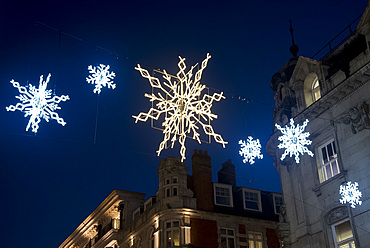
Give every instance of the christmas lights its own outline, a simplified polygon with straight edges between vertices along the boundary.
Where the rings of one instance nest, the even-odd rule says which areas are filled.
[[[109,88],[115,89],[116,85],[117,84],[114,84],[112,80],[113,80],[115,76],[115,72],[109,72],[110,65],[105,66],[104,64],[100,64],[98,67],[94,67],[91,65],[88,66],[89,73],[93,74],[85,78],[87,82],[92,84],[96,84],[94,89],[93,92],[96,93],[100,94],[101,92],[101,88],[106,86]]]
[[[25,131],[28,131],[29,127],[32,126],[32,132],[36,133],[39,127],[38,123],[39,124],[42,118],[49,122],[49,119],[54,119],[63,126],[67,123],[56,113],[54,111],[58,109],[62,109],[57,105],[62,101],[66,101],[70,99],[68,95],[56,96],[51,97],[52,93],[52,90],[45,90],[52,74],[49,74],[46,80],[47,81],[43,81],[43,75],[40,76],[39,87],[38,89],[34,86],[30,84],[27,86],[22,86],[17,82],[13,80],[10,81],[13,85],[21,94],[15,97],[20,100],[20,103],[6,107],[6,111],[13,111],[18,110],[25,113],[24,117],[31,116]],[[28,91],[26,87],[30,88]]]
[[[164,70],[162,75],[165,80],[162,84],[159,79],[151,76],[147,70],[142,68],[139,64],[135,69],[139,71],[143,77],[148,79],[152,87],[162,91],[164,95],[159,92],[156,94],[145,94],[145,97],[149,98],[151,102],[158,102],[146,113],[141,112],[138,116],[133,116],[136,124],[139,120],[144,122],[149,119],[158,120],[161,115],[164,114],[163,128],[164,138],[157,151],[158,157],[164,148],[165,148],[167,141],[171,140],[171,147],[172,149],[177,139],[181,146],[180,151],[182,162],[185,158],[185,150],[186,152],[185,141],[188,133],[193,133],[192,138],[201,143],[200,135],[197,131],[200,125],[206,135],[213,136],[216,142],[221,143],[223,147],[227,144],[219,134],[214,133],[213,127],[208,123],[212,120],[218,117],[210,111],[213,101],[219,101],[225,98],[222,94],[214,93],[212,96],[207,94],[202,94],[202,92],[207,86],[200,84],[202,73],[206,67],[207,63],[211,57],[208,53],[206,59],[202,62],[201,67],[195,74],[194,80],[192,80],[194,66],[187,72],[185,72],[186,67],[185,58],[179,57],[180,60],[178,64],[179,70],[176,76],[172,76]]]
[[[259,139],[253,140],[254,139],[250,136],[249,136],[246,142],[242,140],[239,141],[240,146],[241,144],[241,149],[239,152],[240,155],[244,157],[243,163],[247,163],[253,164],[255,163],[254,159],[256,158],[261,159],[263,158],[263,155],[261,153],[261,145]]]
[[[309,140],[307,140],[308,136],[310,135],[309,132],[303,132],[309,121],[306,119],[301,127],[298,123],[296,127],[294,124],[294,120],[290,118],[290,126],[285,126],[283,129],[280,125],[276,124],[275,125],[278,130],[280,130],[283,135],[278,137],[278,140],[282,142],[278,146],[279,150],[285,148],[285,150],[281,157],[281,160],[285,160],[286,155],[289,155],[291,158],[294,154],[297,165],[300,162],[299,153],[302,155],[306,153],[312,157],[314,154],[304,145],[310,145],[312,142]]]

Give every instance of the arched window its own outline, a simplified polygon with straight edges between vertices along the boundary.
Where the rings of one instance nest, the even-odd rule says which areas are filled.
[[[312,94],[313,102],[314,102],[321,98],[321,95],[319,82],[317,77],[316,77],[313,82],[312,85]]]
[[[305,99],[306,107],[310,106],[310,105],[321,98],[320,86],[317,74],[315,73],[309,73],[304,81],[304,95]]]

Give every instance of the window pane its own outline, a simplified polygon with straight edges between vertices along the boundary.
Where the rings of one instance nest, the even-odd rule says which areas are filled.
[[[253,209],[258,210],[259,208],[258,209],[258,204],[257,202],[247,201],[246,201],[245,205],[246,203],[246,208],[251,209]]]
[[[232,229],[228,229],[228,235],[234,236],[232,235],[234,235],[234,231]]]
[[[171,228],[171,222],[167,222],[169,223],[166,223],[166,228]]]
[[[325,147],[323,147],[322,150],[322,158],[324,163],[325,163],[328,161],[327,157],[328,159]]]
[[[331,167],[330,164],[324,168],[326,168],[326,179],[328,179],[332,177]]]
[[[221,234],[225,235],[226,233],[226,229],[221,228]]]
[[[177,196],[177,188],[175,186],[173,189],[173,196]]]
[[[179,221],[174,221],[173,223],[173,227],[179,227]]]
[[[336,234],[337,238],[337,242],[341,242],[342,241],[353,237],[352,231],[351,229],[350,222],[348,221],[345,222],[340,224],[336,226],[335,227]]]
[[[216,198],[216,203],[219,204],[226,205],[230,205],[230,199],[226,197],[222,197],[218,196]]]
[[[337,162],[335,159],[335,161],[331,163],[331,165],[333,172],[333,176],[337,175],[339,172],[338,165],[337,167]]]
[[[249,248],[257,248],[254,246],[254,242],[253,241],[249,241]]]
[[[331,144],[330,143],[327,147],[328,149],[328,153],[329,159],[332,159],[333,157],[333,152]]]
[[[262,248],[262,242],[258,242],[257,240],[256,244],[256,248]]]
[[[234,239],[235,238],[228,238],[228,248],[235,248]]]
[[[179,240],[179,230],[177,229],[178,230],[173,230],[173,243],[175,246],[179,246],[180,245]]]
[[[223,248],[227,248],[226,237],[221,237],[221,247]]]
[[[167,245],[168,247],[172,246],[171,241],[171,231],[167,231]]]

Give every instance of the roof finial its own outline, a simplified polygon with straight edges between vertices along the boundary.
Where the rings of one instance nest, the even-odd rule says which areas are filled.
[[[291,20],[289,20],[290,24],[290,30],[292,38],[292,46],[290,48],[290,52],[292,53],[293,57],[297,57],[297,54],[299,50],[299,47],[294,43],[294,39],[293,32],[292,24]]]

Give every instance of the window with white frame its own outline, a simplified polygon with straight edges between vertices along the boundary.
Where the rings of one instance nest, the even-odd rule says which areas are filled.
[[[214,201],[216,205],[226,206],[233,207],[232,188],[232,186],[230,185],[224,184],[214,183]]]
[[[347,219],[345,220],[337,223],[333,225],[332,226],[333,235],[335,243],[335,247],[338,248],[355,248],[355,244],[351,227],[350,221]]]
[[[320,99],[321,97],[320,87],[318,77],[316,77],[313,82],[312,85],[312,94],[313,102],[314,102]]]
[[[243,188],[243,194],[244,208],[248,210],[251,210],[262,211],[260,191],[256,190],[248,189]]]
[[[283,205],[283,197],[281,195],[277,195],[273,194],[273,196],[274,210],[275,214],[279,214],[280,212],[280,206]]]
[[[170,221],[165,223],[166,232],[166,247],[179,247],[180,245],[180,222],[178,221]]]
[[[164,193],[165,197],[178,196],[178,177],[172,177],[172,181],[171,178],[167,178],[165,179],[165,183],[166,187],[164,189]]]
[[[262,234],[261,232],[248,232],[248,238],[249,248],[261,248],[263,247]]]
[[[223,248],[235,248],[236,246],[235,242],[235,238],[234,229],[224,228],[220,228],[220,232],[221,246]]]
[[[338,157],[334,140],[330,140],[330,141],[326,143],[318,149],[320,162],[319,160],[319,173],[320,183],[321,183],[331,178],[340,173],[340,171],[338,161]]]

